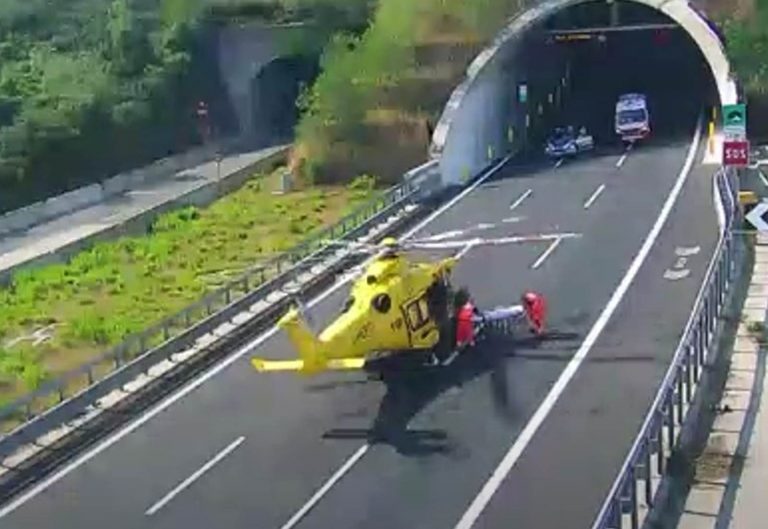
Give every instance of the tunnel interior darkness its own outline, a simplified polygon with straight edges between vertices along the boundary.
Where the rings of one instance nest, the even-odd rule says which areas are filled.
[[[539,23],[536,28],[526,33],[519,52],[514,59],[516,70],[522,68],[533,100],[528,103],[533,119],[530,139],[540,143],[551,127],[559,125],[584,125],[593,134],[598,145],[614,145],[621,142],[614,130],[614,109],[619,94],[630,92],[639,92],[647,95],[652,131],[651,142],[664,142],[692,135],[698,115],[719,102],[713,75],[704,56],[688,33],[680,26],[628,30],[634,25],[675,25],[674,21],[650,7],[629,1],[617,2],[617,12],[611,14],[611,6],[603,1],[592,1],[572,6]],[[619,26],[611,27],[612,16]],[[539,103],[543,103],[543,112],[539,113]],[[625,29],[621,31],[610,31],[616,27]]]
[[[264,144],[272,144],[292,140],[293,131],[299,117],[299,111],[296,104],[303,86],[309,86],[319,74],[319,57],[290,56],[275,59],[261,69],[254,78],[251,84],[254,135]]]

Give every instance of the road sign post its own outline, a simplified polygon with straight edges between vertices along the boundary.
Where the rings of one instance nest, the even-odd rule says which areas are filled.
[[[750,150],[749,141],[745,140],[726,140],[723,144],[723,165],[731,167],[747,167],[749,164],[749,156]]]

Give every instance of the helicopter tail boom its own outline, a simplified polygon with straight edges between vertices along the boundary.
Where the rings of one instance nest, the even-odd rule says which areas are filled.
[[[279,360],[268,360],[257,358],[250,360],[255,369],[260,372],[279,372],[294,371],[305,372],[304,365],[304,361],[300,359],[283,361]],[[358,370],[363,368],[365,363],[364,359],[354,358],[346,359],[330,359],[325,365],[325,369],[336,370]]]
[[[251,362],[254,368],[259,372],[297,371],[306,375],[313,375],[326,370],[360,369],[364,366],[365,360],[361,358],[337,358],[329,359],[324,352],[324,346],[313,333],[297,309],[293,308],[278,322],[277,326],[285,331],[292,345],[299,353],[299,358],[291,360],[270,360],[259,358],[253,358]]]

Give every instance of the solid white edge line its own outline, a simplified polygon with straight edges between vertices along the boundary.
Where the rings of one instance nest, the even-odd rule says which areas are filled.
[[[584,204],[584,209],[589,209],[597,199],[604,190],[606,186],[605,184],[601,184]]]
[[[720,194],[718,182],[722,173],[722,170],[717,172],[712,180],[713,186],[713,200],[717,218],[718,220],[718,225],[721,230],[725,228],[726,222],[725,212],[722,203],[722,198]]]
[[[474,524],[521,455],[573,377],[627,291],[658,237],[685,183],[690,172],[699,143],[701,131],[701,118],[700,116],[689,153],[683,168],[656,221],[640,250],[632,262],[627,272],[577,352],[568,364],[552,388],[504,457],[456,525],[454,529],[470,529]]]
[[[245,440],[245,436],[241,436],[221,451],[194,473],[173,489],[145,512],[145,516],[152,516],[168,503],[181,492],[202,476],[206,472],[215,466],[219,462],[233,451]]]
[[[516,209],[526,198],[532,194],[532,189],[529,189],[524,193],[511,205],[509,209],[512,210]]]
[[[536,261],[532,266],[532,269],[538,269],[543,263],[554,251],[559,245],[562,241],[562,238],[557,238],[551,243],[547,249]]]
[[[184,387],[121,429],[75,459],[67,465],[35,485],[10,502],[0,508],[0,518],[4,517],[91,459],[143,425],[166,409],[192,392],[217,374],[226,369],[241,358],[254,350],[277,333],[278,328],[274,325],[270,330],[258,337],[225,360],[189,383]],[[494,174],[511,159],[510,154],[455,197],[435,211],[400,238],[402,240],[412,236],[462,200]],[[308,303],[306,307],[311,308],[328,297],[353,278],[348,277],[343,281],[336,283]],[[370,262],[373,257],[365,261]]]
[[[283,526],[279,529],[290,529],[297,525],[301,520],[331,489],[365,454],[369,449],[371,445],[365,444],[358,449],[332,476]]]

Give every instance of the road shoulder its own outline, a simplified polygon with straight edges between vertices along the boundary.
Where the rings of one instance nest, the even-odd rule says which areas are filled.
[[[765,501],[765,477],[768,472],[768,390],[766,386],[765,367],[766,314],[768,310],[768,237],[760,236],[755,246],[752,275],[730,357],[729,369],[723,392],[715,408],[715,418],[704,448],[696,463],[695,475],[678,523],[679,529],[708,529],[732,527],[740,529],[758,529],[764,527],[768,512],[768,505]]]

